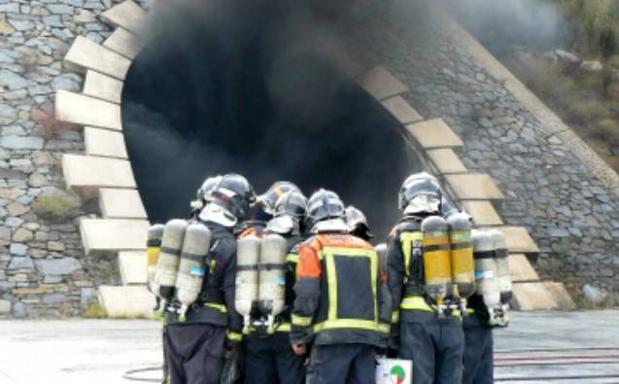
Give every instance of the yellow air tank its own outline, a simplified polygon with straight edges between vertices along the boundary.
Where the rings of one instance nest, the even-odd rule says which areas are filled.
[[[250,325],[250,317],[253,304],[258,300],[259,279],[258,270],[260,259],[261,240],[254,236],[248,236],[238,240],[237,245],[237,263],[235,301],[235,309],[244,319],[245,331]]]
[[[439,315],[442,315],[445,308],[444,302],[448,292],[451,282],[451,267],[449,247],[448,224],[446,220],[439,216],[430,216],[423,220],[421,226],[423,237],[423,259],[425,282],[425,288],[427,295],[436,302]]]
[[[184,237],[185,231],[188,225],[187,221],[180,219],[173,219],[166,223],[162,239],[161,248],[155,275],[155,283],[158,288],[158,295],[162,300],[161,309],[165,310],[167,304],[174,296],[174,291],[180,258],[180,254]]]
[[[187,228],[185,232],[183,244],[175,287],[176,291],[176,297],[181,304],[180,315],[184,317],[189,306],[196,302],[201,291],[206,271],[206,267],[205,260],[210,248],[211,236],[210,230],[203,223],[192,223]]]
[[[160,253],[161,243],[165,226],[162,224],[154,224],[149,229],[147,235],[147,287],[152,293],[157,294],[158,288],[155,283],[155,279],[156,269]]]
[[[492,321],[494,321],[494,312],[496,308],[500,306],[500,293],[497,278],[497,269],[494,257],[494,240],[491,233],[486,230],[472,230],[472,236],[475,264],[475,274],[477,286],[477,293],[483,297],[483,302],[487,307]]]
[[[285,306],[286,283],[285,274],[285,259],[287,255],[287,242],[283,237],[276,234],[270,234],[263,237],[261,247],[259,270],[259,308],[262,314],[267,317],[267,330],[271,331],[273,328],[274,317],[282,312]]]
[[[473,254],[473,246],[471,240],[471,226],[470,217],[464,213],[456,213],[449,216],[447,220],[449,227],[450,255],[452,272],[452,281],[454,285],[454,294],[462,300],[462,306],[463,312],[466,308],[466,300],[473,295],[476,289],[475,280],[475,266]]]

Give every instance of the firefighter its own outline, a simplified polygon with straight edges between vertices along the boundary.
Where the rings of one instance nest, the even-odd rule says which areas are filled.
[[[292,316],[291,342],[296,355],[304,355],[312,342],[310,360],[307,369],[307,383],[327,383],[331,384],[348,383],[375,383],[376,359],[376,348],[385,348],[391,307],[391,301],[386,284],[386,275],[380,270],[378,257],[373,247],[367,242],[348,233],[349,228],[344,221],[344,206],[336,193],[321,189],[310,197],[307,207],[308,222],[313,236],[304,242],[299,249],[299,260],[295,290],[296,296]]]
[[[374,236],[370,231],[369,225],[366,217],[362,211],[357,208],[353,206],[348,206],[345,210],[345,220],[350,230],[350,234],[351,234],[369,242]]]
[[[402,219],[392,230],[388,239],[387,273],[390,290],[393,299],[392,332],[390,340],[390,348],[397,351],[397,357],[413,361],[413,383],[418,384],[452,384],[461,382],[464,341],[460,313],[456,310],[450,311],[444,315],[439,316],[432,300],[424,290],[424,272],[421,223],[425,217],[454,211],[453,204],[447,202],[436,179],[427,173],[423,172],[410,176],[403,184],[399,193],[399,206],[403,213]]]
[[[253,235],[260,238],[266,226],[267,222],[273,218],[275,204],[280,197],[285,193],[291,191],[295,191],[301,194],[301,190],[294,184],[288,181],[278,181],[273,184],[264,194],[260,195],[250,209],[249,219],[244,222],[240,228],[238,237],[241,238]]]
[[[304,366],[305,356],[301,355],[295,355],[290,345],[290,316],[294,299],[294,289],[295,273],[298,260],[298,246],[303,239],[306,204],[307,200],[305,196],[299,192],[292,190],[280,196],[273,208],[274,217],[267,225],[265,232],[277,234],[285,238],[287,242],[289,252],[286,258],[285,273],[285,299],[286,305],[283,312],[276,317],[276,324],[274,333],[270,334],[258,329],[251,329],[248,335],[244,339],[244,350],[245,372],[247,372],[245,379],[245,384],[302,384],[305,380],[305,370]]]
[[[189,216],[194,219],[196,218],[207,203],[210,198],[210,194],[222,178],[221,174],[216,176],[212,176],[207,178],[196,192],[196,199],[190,202],[191,211]]]
[[[233,233],[234,228],[246,214],[255,197],[252,187],[243,176],[231,174],[222,177],[212,191],[209,202],[198,215],[198,220],[204,223],[212,233],[211,245],[206,258],[206,273],[198,301],[191,306],[183,318],[179,318],[176,312],[171,310],[166,313],[167,323],[166,342],[168,354],[169,373],[171,384],[200,383],[219,383],[224,354],[240,355],[242,321],[235,309],[234,303],[236,256],[236,243]]]
[[[489,324],[489,319],[488,310],[483,301],[483,297],[475,295],[469,299],[468,316],[464,317],[463,322],[463,328],[465,339],[463,376],[462,384],[492,384],[494,381],[493,362],[493,332],[492,328]]]

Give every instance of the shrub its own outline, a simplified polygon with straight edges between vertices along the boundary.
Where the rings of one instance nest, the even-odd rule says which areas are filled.
[[[50,195],[46,196],[41,196],[34,202],[33,207],[36,214],[45,220],[53,222],[61,222],[67,220],[73,211],[80,207],[80,202],[78,198],[70,195]]]
[[[108,315],[105,309],[104,309],[102,305],[97,302],[92,302],[87,305],[84,310],[83,316],[86,318],[91,319],[101,319],[108,318]]]

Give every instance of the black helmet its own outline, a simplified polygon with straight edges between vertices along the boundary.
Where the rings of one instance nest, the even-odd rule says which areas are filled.
[[[312,194],[307,203],[307,215],[310,227],[323,220],[338,218],[342,219],[344,215],[344,207],[343,203],[339,197],[335,192],[323,189],[320,189]]]
[[[273,184],[266,192],[258,197],[258,201],[262,206],[263,210],[270,215],[274,215],[275,210],[275,206],[279,198],[287,192],[294,191],[302,193],[298,186],[291,182],[287,181],[278,181]]]
[[[368,240],[372,238],[373,236],[369,229],[369,225],[366,217],[362,211],[353,206],[348,206],[345,210],[345,220],[347,224],[350,228],[350,233],[358,237]]]
[[[275,204],[274,209],[274,215],[275,217],[287,215],[301,220],[306,214],[307,199],[302,193],[292,190],[287,192],[280,197]]]
[[[425,172],[421,172],[410,176],[405,180],[399,192],[399,209],[405,211],[414,199],[425,200],[420,203],[419,211],[429,212],[440,211],[440,204],[442,197],[442,191],[440,185],[435,177]],[[438,206],[434,207],[438,203]]]
[[[216,187],[214,187],[209,196],[209,201],[219,205],[226,209],[231,213],[238,218],[242,218],[246,216],[252,203],[254,203],[256,198],[254,190],[245,177],[237,174],[228,174],[221,177]]]
[[[212,176],[207,178],[200,187],[197,191],[197,199],[204,202],[208,200],[210,194],[213,190],[218,184],[222,177],[220,174],[216,176]]]

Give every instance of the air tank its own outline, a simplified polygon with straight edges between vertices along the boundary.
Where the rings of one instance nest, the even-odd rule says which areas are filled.
[[[162,238],[165,226],[162,224],[155,224],[149,227],[147,235],[147,285],[148,288],[152,293],[157,294],[159,288],[155,283],[155,276],[157,268],[157,265],[160,253]]]
[[[161,248],[155,275],[155,284],[158,288],[158,295],[162,300],[161,309],[165,310],[167,302],[172,299],[174,295],[174,291],[180,259],[180,254],[184,237],[185,231],[188,225],[187,221],[180,219],[173,219],[166,223],[162,239]]]
[[[447,220],[449,227],[450,255],[452,274],[452,281],[454,285],[454,294],[462,300],[462,310],[465,311],[467,299],[473,295],[476,289],[475,280],[475,265],[473,255],[473,248],[471,240],[471,226],[470,217],[464,213],[456,213],[449,216]]]
[[[259,281],[258,266],[260,259],[261,240],[254,236],[248,236],[237,240],[237,268],[236,275],[235,308],[238,313],[244,317],[245,328],[249,327],[250,323],[250,317],[253,303],[258,300],[258,285]]]
[[[211,232],[204,224],[196,222],[189,225],[185,232],[176,281],[175,285],[176,291],[176,297],[181,304],[180,315],[184,316],[189,306],[197,300],[202,288],[205,272],[206,265],[205,260],[210,248],[211,237]]]
[[[488,309],[491,319],[494,320],[494,310],[500,306],[500,293],[496,277],[497,273],[496,263],[494,257],[494,240],[491,233],[485,230],[472,230],[472,239],[474,252],[475,266],[475,275],[477,286],[477,293],[483,297],[483,301]]]
[[[283,311],[285,304],[286,285],[285,272],[285,260],[287,253],[287,242],[283,237],[276,234],[270,234],[263,237],[261,247],[259,270],[259,308],[262,314],[267,316],[267,330],[272,331],[273,327],[274,317]]]
[[[387,243],[381,243],[375,246],[375,247],[381,268],[382,271],[386,271],[387,267],[387,262],[388,248],[386,244]]]
[[[445,308],[445,301],[451,282],[451,268],[449,247],[448,224],[446,220],[439,216],[430,216],[422,221],[421,228],[423,235],[423,259],[425,282],[425,288],[427,295],[436,302],[439,315],[442,316]]]
[[[491,234],[494,241],[494,256],[497,268],[497,278],[500,294],[500,300],[503,305],[507,305],[512,297],[512,283],[508,258],[508,252],[504,235],[498,230],[492,230]]]

